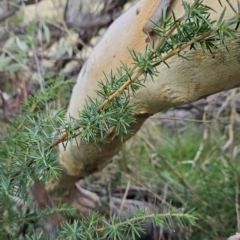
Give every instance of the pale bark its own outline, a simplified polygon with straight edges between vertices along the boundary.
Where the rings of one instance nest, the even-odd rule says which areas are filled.
[[[175,106],[186,104],[208,96],[214,93],[226,90],[240,86],[240,53],[239,49],[240,43],[240,38],[228,41],[229,53],[224,49],[215,49],[213,55],[202,54],[202,50],[194,51],[185,50],[182,54],[190,60],[188,61],[176,56],[171,58],[167,62],[170,68],[163,64],[158,67],[159,75],[154,80],[148,79],[146,83],[146,87],[140,89],[135,95],[131,96],[131,101],[137,113],[136,117],[137,123],[131,126],[131,130],[137,131],[148,116]],[[77,83],[73,90],[67,115],[78,118],[78,111],[82,109],[85,102],[86,97],[96,98],[97,83],[100,79],[104,79],[103,72],[110,73],[111,69],[114,73],[122,62],[130,66],[133,62],[128,51],[128,48],[138,51],[144,51],[147,36],[142,30],[160,2],[159,0],[141,0],[112,24],[101,40],[94,49],[79,75]],[[101,146],[101,152],[93,144],[80,142],[76,145],[74,141],[72,146],[68,146],[66,150],[60,145],[60,161],[64,168],[62,176],[62,181],[58,182],[57,187],[67,188],[73,185],[76,180],[86,176],[96,171],[99,171],[110,162],[112,157],[122,148],[122,142],[118,137],[111,141],[112,133],[105,137],[111,142]],[[212,17],[217,17],[221,13],[223,9],[220,5],[218,0],[205,0],[204,3],[213,8],[216,12]],[[182,1],[175,1],[172,7],[178,17],[183,15]],[[228,18],[234,16],[233,12],[224,0],[222,3],[227,9],[225,17]],[[237,0],[231,1],[233,5],[237,6]],[[131,135],[124,140],[126,141]]]

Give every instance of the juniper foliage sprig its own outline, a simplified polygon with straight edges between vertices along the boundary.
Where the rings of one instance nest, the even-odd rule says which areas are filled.
[[[96,212],[90,212],[88,217],[82,221],[74,220],[73,223],[67,222],[63,223],[60,228],[58,237],[55,235],[48,238],[53,239],[59,240],[68,239],[74,240],[81,239],[90,239],[107,240],[105,239],[131,240],[138,239],[141,233],[144,233],[144,223],[150,219],[152,220],[154,225],[166,227],[167,225],[171,229],[175,229],[175,219],[181,226],[185,226],[189,223],[193,225],[195,224],[196,218],[191,215],[191,212],[185,212],[184,208],[175,211],[167,209],[163,210],[161,213],[147,214],[146,209],[135,208],[137,210],[128,213],[123,217],[121,217],[114,215],[107,219]],[[44,235],[42,232],[40,239],[38,235],[29,236],[26,238],[30,240],[44,239]]]
[[[89,99],[86,104],[83,111],[79,112],[79,117],[71,135],[67,129],[60,139],[52,143],[50,148],[68,139],[72,140],[72,136],[79,136],[82,141],[92,141],[98,145],[101,139],[112,127],[116,128],[116,134],[113,136],[120,135],[123,137],[128,133],[127,127],[134,122],[134,112],[130,102],[130,95],[135,93],[140,87],[144,86],[147,77],[154,78],[158,73],[156,66],[162,63],[167,64],[166,60],[175,55],[185,58],[181,53],[186,48],[194,49],[201,48],[204,53],[212,53],[212,50],[219,47],[219,43],[227,49],[226,38],[235,38],[237,35],[237,30],[240,20],[239,1],[237,10],[231,4],[231,7],[235,13],[235,17],[231,19],[224,19],[225,11],[224,8],[217,22],[210,19],[212,9],[204,4],[202,0],[196,0],[192,6],[183,0],[183,6],[186,14],[177,20],[173,11],[170,17],[166,17],[166,12],[163,12],[163,16],[161,25],[156,24],[153,30],[159,38],[147,45],[143,54],[132,49],[130,51],[133,61],[133,65],[131,69],[123,64],[117,71],[117,74],[105,74],[105,79],[99,82],[99,86],[100,90],[96,91],[99,97],[97,100]]]
[[[130,103],[130,96],[146,84],[147,77],[154,79],[158,72],[156,67],[162,63],[167,64],[166,60],[175,55],[185,58],[181,54],[182,50],[188,48],[192,50],[200,47],[205,52],[211,52],[221,44],[227,48],[226,39],[236,37],[240,19],[240,4],[238,0],[238,9],[236,9],[228,2],[236,16],[231,19],[224,19],[225,9],[217,21],[212,21],[210,12],[214,10],[203,4],[202,0],[197,0],[192,6],[183,1],[185,15],[177,19],[174,13],[169,18],[164,11],[161,25],[156,24],[153,30],[159,39],[149,43],[143,53],[130,50],[133,61],[133,67],[124,64],[117,70],[117,74],[105,73],[105,79],[99,81],[98,99],[87,99],[84,109],[80,111],[78,120],[70,117],[66,119],[63,111],[57,112],[46,111],[45,105],[56,98],[56,94],[68,83],[60,80],[49,84],[44,91],[32,96],[25,102],[22,113],[11,125],[7,133],[2,140],[2,146],[0,150],[0,197],[4,205],[0,205],[0,211],[2,215],[13,223],[16,215],[23,216],[23,223],[29,223],[29,214],[24,212],[24,208],[14,209],[14,205],[29,201],[26,189],[34,181],[47,182],[52,176],[56,177],[60,170],[54,147],[61,142],[65,146],[72,143],[76,137],[84,141],[91,142],[100,148],[102,140],[111,127],[115,129],[115,136],[119,135],[123,138],[129,132],[128,127],[135,121],[133,107]],[[136,226],[127,222],[121,226],[117,232],[113,232],[116,218],[111,221],[107,222],[104,229],[108,229],[105,236],[121,236],[121,232],[127,225]],[[74,225],[66,224],[64,232],[76,240],[79,229]],[[134,236],[133,231],[140,231],[136,228],[129,233]],[[157,216],[151,216],[155,222]],[[0,222],[6,222],[1,216]],[[184,215],[178,215],[180,220]],[[174,216],[173,212],[167,216]],[[4,229],[4,223],[0,228]]]

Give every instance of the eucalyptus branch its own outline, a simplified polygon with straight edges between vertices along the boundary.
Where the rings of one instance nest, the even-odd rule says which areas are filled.
[[[105,75],[106,81],[111,83],[102,83],[99,85],[101,89],[98,93],[102,99],[101,103],[97,102],[93,107],[97,109],[96,114],[101,114],[102,110],[107,108],[108,103],[121,96],[125,91],[131,87],[133,94],[138,88],[142,86],[141,82],[146,80],[138,80],[143,74],[146,78],[147,74],[152,77],[157,74],[156,67],[162,63],[166,63],[166,60],[176,55],[180,56],[180,52],[189,47],[194,50],[199,42],[203,51],[207,50],[211,53],[213,48],[217,47],[215,42],[219,39],[220,43],[226,46],[225,38],[235,38],[235,30],[230,28],[231,25],[239,23],[239,18],[236,10],[234,10],[237,16],[233,19],[227,20],[223,19],[225,11],[224,9],[215,27],[215,22],[209,19],[209,11],[212,9],[205,5],[203,5],[201,0],[197,0],[192,6],[183,1],[183,5],[186,12],[183,16],[176,20],[173,12],[171,17],[166,18],[166,13],[163,13],[163,17],[161,25],[157,25],[153,30],[160,40],[155,44],[155,40],[146,46],[146,51],[143,53],[137,53],[133,50],[129,50],[134,61],[134,66],[130,69],[126,66],[122,66],[118,71],[118,76],[111,76],[109,81],[107,75]],[[51,148],[67,140],[70,132],[74,132],[71,137],[74,138],[82,135],[83,130],[76,133],[77,130],[86,128],[83,124],[74,126],[72,130],[64,132],[60,137],[49,145],[47,149]],[[111,93],[106,94],[106,84],[112,85],[111,81],[116,80],[117,77],[119,81],[126,79],[124,82]],[[132,85],[136,80],[138,81],[133,88]],[[114,124],[108,126],[108,129],[115,126]],[[126,74],[120,74],[122,69]],[[94,138],[94,142],[96,143],[99,141]],[[129,119],[129,123],[133,121],[133,119]],[[126,94],[124,98],[128,98]],[[96,136],[96,133],[91,134]]]
[[[52,177],[57,178],[61,168],[54,147],[61,142],[64,146],[78,137],[83,141],[93,143],[99,147],[111,129],[115,135],[125,136],[130,133],[128,128],[135,120],[133,108],[130,103],[130,95],[134,95],[138,89],[145,85],[147,77],[154,78],[158,73],[156,67],[163,63],[167,64],[167,60],[174,56],[185,57],[180,54],[185,49],[195,50],[198,46],[202,48],[203,52],[212,52],[219,44],[227,48],[226,39],[235,37],[240,20],[240,2],[237,11],[227,0],[235,15],[233,19],[224,19],[225,9],[217,21],[212,21],[209,14],[210,8],[202,4],[202,0],[196,0],[192,6],[183,1],[183,5],[186,13],[181,18],[176,19],[175,14],[167,18],[164,12],[161,24],[156,24],[153,30],[154,38],[147,44],[144,52],[130,51],[133,61],[131,68],[123,64],[120,68],[116,70],[116,74],[111,73],[105,74],[104,79],[98,83],[97,99],[88,99],[84,107],[79,113],[79,119],[71,118],[67,119],[62,111],[47,111],[45,105],[57,98],[57,93],[66,83],[62,81],[57,81],[54,76],[50,77],[50,84],[46,86],[46,90],[32,96],[25,102],[23,114],[9,126],[11,131],[3,138],[0,153],[0,196],[9,215],[0,219],[0,223],[21,222],[29,222],[36,218],[20,210],[20,217],[13,217],[12,210],[17,198],[28,200],[28,195],[26,188],[36,181],[46,182]],[[190,213],[168,212],[158,214],[138,214],[125,220],[115,217],[118,219],[111,218],[111,223],[105,220],[101,227],[97,224],[99,217],[82,223],[76,226],[70,225],[66,234],[74,234],[80,229],[80,235],[86,233],[85,237],[94,229],[96,233],[107,234],[111,237],[118,233],[116,229],[122,229],[126,226],[131,227],[145,219],[151,218],[160,225],[164,219],[173,217],[179,220],[184,219],[194,224],[195,219]],[[4,51],[6,56],[5,63],[15,58]],[[39,217],[54,213],[48,210]],[[58,212],[65,211],[64,208],[58,207]],[[26,46],[19,43],[20,49]],[[85,224],[85,229],[81,226]]]

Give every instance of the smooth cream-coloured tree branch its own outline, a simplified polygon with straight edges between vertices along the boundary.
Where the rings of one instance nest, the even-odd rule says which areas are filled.
[[[134,133],[138,131],[141,126],[148,117],[158,112],[177,106],[192,102],[208,96],[215,93],[233,88],[240,87],[240,72],[239,68],[240,58],[240,50],[239,52],[240,39],[232,39],[227,42],[229,52],[224,48],[220,48],[213,51],[213,54],[204,54],[201,49],[194,51],[190,51],[188,47],[181,52],[188,60],[172,55],[167,60],[168,67],[164,64],[160,64],[157,68],[159,75],[155,77],[153,82],[150,78],[146,80],[145,86],[131,96],[131,103],[134,107],[136,122],[129,127]],[[114,22],[96,46],[79,74],[77,83],[73,90],[67,115],[78,119],[78,111],[82,109],[87,97],[97,98],[98,82],[104,78],[104,73],[116,73],[116,69],[120,67],[123,63],[131,67],[133,61],[128,49],[132,49],[139,52],[144,52],[149,36],[145,34],[152,27],[148,19],[158,20],[155,15],[159,6],[164,0],[141,0]],[[105,138],[109,142],[101,146],[101,151],[93,143],[77,142],[73,141],[71,145],[69,144],[66,149],[60,144],[60,161],[64,169],[59,181],[48,188],[57,188],[67,189],[74,185],[75,181],[88,175],[94,172],[99,171],[109,163],[111,159],[121,148],[123,143],[120,137],[116,137],[112,140],[114,133],[114,129],[109,132]],[[218,0],[206,0],[202,2],[216,11],[212,13],[212,19],[217,19],[223,10]],[[178,18],[184,16],[184,10],[182,6],[182,1],[172,1],[171,7]],[[222,0],[222,5],[226,7],[225,17],[228,18],[234,17],[234,13],[225,0]],[[237,4],[237,0],[230,1],[235,7]],[[133,135],[131,134],[124,139],[124,142]],[[187,3],[193,3],[193,0],[188,0]]]

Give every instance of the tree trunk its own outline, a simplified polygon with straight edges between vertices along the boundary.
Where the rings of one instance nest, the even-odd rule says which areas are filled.
[[[172,107],[190,103],[215,93],[240,86],[240,72],[239,68],[240,56],[239,45],[240,47],[240,38],[228,41],[229,52],[222,48],[214,50],[212,55],[202,53],[201,49],[196,51],[187,49],[181,54],[189,59],[189,61],[175,56],[168,60],[169,68],[163,63],[157,68],[159,75],[154,80],[148,79],[145,84],[146,87],[140,89],[135,95],[131,96],[131,102],[134,106],[136,114],[136,123],[131,125],[131,131],[136,132],[147,118],[155,113],[168,109]],[[133,61],[129,53],[128,48],[143,52],[145,48],[147,36],[142,30],[155,11],[161,0],[141,0],[113,23],[97,45],[82,69],[79,75],[77,83],[73,90],[67,115],[78,119],[78,111],[82,109],[87,96],[93,98],[97,98],[98,81],[104,78],[103,72],[107,73],[114,72],[120,67],[122,62],[130,67]],[[75,181],[88,175],[94,172],[99,171],[109,163],[111,159],[121,148],[123,144],[118,136],[112,140],[113,133],[109,132],[106,139],[110,142],[101,146],[101,152],[92,144],[78,141],[77,145],[75,141],[64,150],[63,146],[59,146],[60,156],[60,161],[64,169],[60,180],[50,187],[57,191],[62,190],[68,190],[73,186]],[[217,18],[223,10],[218,0],[206,0],[202,2],[215,10],[212,15],[213,18]],[[177,17],[183,16],[184,11],[182,5],[182,1],[173,1],[172,7]],[[221,1],[224,6],[226,5],[226,18],[233,17],[234,13],[230,8],[225,1]],[[231,2],[235,7],[237,4],[237,0]],[[125,141],[133,135],[129,135],[123,140]],[[188,0],[189,3],[194,1]]]

